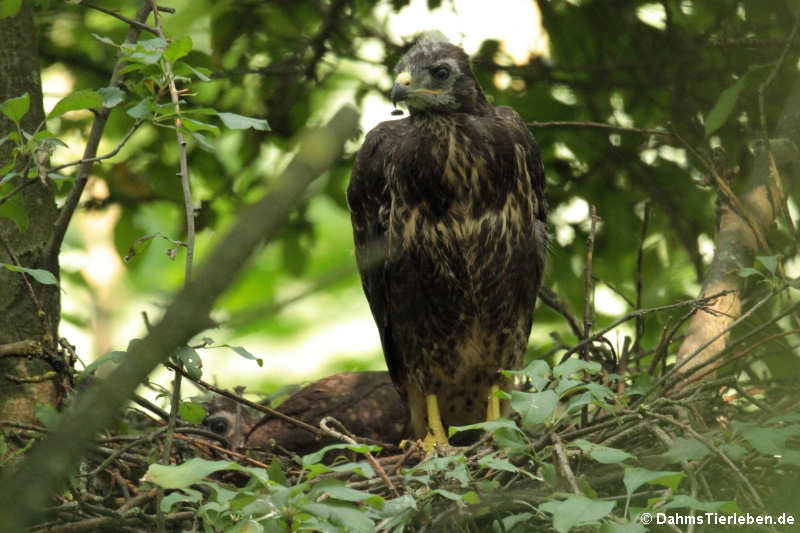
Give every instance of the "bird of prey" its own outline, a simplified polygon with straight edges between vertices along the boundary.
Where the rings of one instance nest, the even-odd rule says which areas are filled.
[[[497,389],[510,390],[511,383],[499,370],[520,368],[532,326],[532,315],[545,264],[547,244],[546,223],[547,208],[544,172],[537,143],[518,114],[511,107],[490,105],[471,70],[466,52],[438,36],[423,38],[399,60],[391,95],[394,103],[405,102],[410,116],[381,123],[368,133],[356,157],[347,194],[362,285],[376,323],[389,372],[409,410],[413,430],[428,451],[448,443],[444,427],[496,419],[508,411],[508,402],[498,400]]]

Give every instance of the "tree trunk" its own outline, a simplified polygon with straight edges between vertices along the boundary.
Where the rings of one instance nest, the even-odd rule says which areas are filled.
[[[60,289],[54,285],[44,285],[23,274],[0,268],[0,349],[0,409],[0,420],[27,423],[38,423],[34,413],[37,402],[56,406],[60,396],[59,378],[50,362],[57,362],[57,330],[60,312]],[[24,188],[6,202],[6,209],[14,203],[25,210],[27,221],[21,228],[10,218],[0,217],[0,262],[30,268],[44,269],[59,277],[58,257],[44,257],[44,247],[51,233],[57,213],[52,183],[37,181]],[[34,132],[44,119],[37,42],[32,10],[27,2],[23,2],[20,12],[15,16],[0,20],[0,43],[14,43],[0,52],[0,102],[29,93],[31,107],[20,124],[25,131]],[[14,143],[8,141],[0,145],[0,168],[10,162]],[[5,196],[29,178],[19,175],[0,188],[0,197]],[[0,115],[0,139],[15,129],[13,122]],[[18,170],[26,163],[18,159]]]

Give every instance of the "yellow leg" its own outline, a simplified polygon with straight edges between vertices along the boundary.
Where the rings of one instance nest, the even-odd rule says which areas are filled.
[[[500,402],[499,398],[494,395],[500,388],[496,385],[492,385],[489,394],[488,399],[486,421],[490,421],[497,420],[501,415],[500,406]]]
[[[431,454],[436,446],[448,446],[449,444],[441,419],[437,396],[433,394],[426,395],[427,415],[427,419],[429,431],[424,440],[422,446],[426,453]]]

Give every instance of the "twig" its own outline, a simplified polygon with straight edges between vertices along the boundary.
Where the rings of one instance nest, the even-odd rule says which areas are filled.
[[[668,381],[674,378],[678,371],[707,347],[751,316],[753,313],[773,297],[776,293],[771,293],[755,304],[753,307],[733,321],[724,329],[701,345],[674,366],[656,382],[648,392],[637,400],[633,405],[640,405],[649,396],[657,390],[666,390],[673,386],[678,381],[672,382]],[[729,345],[709,360],[691,368],[691,373],[681,376],[681,379],[689,376],[693,373],[714,361],[719,360],[722,354],[727,352],[732,344]],[[772,324],[772,322],[764,322],[763,327]]]
[[[642,274],[643,264],[644,242],[645,242],[649,223],[650,211],[650,206],[649,202],[645,202],[639,245],[637,254],[636,273],[636,309],[641,309],[642,305],[643,278]],[[640,344],[644,331],[644,317],[641,316],[636,318],[635,336],[632,351],[637,354],[640,349]]]
[[[560,314],[566,319],[570,328],[577,339],[582,339],[582,330],[577,320],[568,308],[568,304],[552,289],[546,285],[542,285],[539,292],[539,297],[541,301]]]
[[[746,356],[755,349],[760,346],[776,339],[800,333],[800,329],[794,329],[781,332],[762,339],[738,353],[730,357],[726,362],[726,365],[734,361],[742,358]],[[693,380],[699,380],[711,373],[716,369],[712,367],[701,373],[696,373],[696,371],[701,369],[706,365],[704,364],[692,369],[693,370],[692,374]],[[730,346],[735,346],[739,344],[738,339],[737,342],[731,344]],[[771,324],[774,322],[771,321],[764,324]],[[710,366],[711,361],[707,362]]]
[[[110,152],[101,156],[80,160],[64,164],[51,168],[48,172],[57,172],[66,168],[73,166],[101,161],[113,157],[119,153],[132,136],[144,122],[143,120],[138,120],[133,125],[117,146]]]
[[[588,344],[595,341],[621,324],[644,314],[660,312],[688,306],[703,307],[712,301],[731,292],[726,290],[712,295],[661,306],[633,311],[616,320],[608,326],[597,332],[590,337],[583,340],[567,350],[562,359],[580,350]]]
[[[592,323],[594,296],[592,273],[594,245],[596,230],[597,215],[595,205],[590,205],[590,231],[587,240],[587,248],[584,272],[584,299],[583,330],[582,339],[587,339],[590,335]],[[583,350],[583,359],[588,360],[588,344]]]
[[[136,403],[142,407],[152,412],[157,415],[167,423],[171,415],[165,411],[145,398],[138,395],[134,395],[131,400]]]
[[[183,135],[179,93],[175,84],[175,79],[170,62],[163,58],[164,70],[168,81],[170,97],[176,111],[175,128],[179,151],[179,165],[180,169],[178,174],[181,180],[185,209],[187,229],[185,270],[184,286],[190,282],[192,275],[192,271],[195,241],[195,212],[192,197],[186,149],[186,141]],[[159,37],[166,39],[159,20],[157,0],[151,0],[156,30]]]
[[[116,18],[137,29],[147,31],[155,35],[157,34],[156,28],[138,20],[131,19],[112,10],[83,1],[79,5],[102,12]]]
[[[141,523],[142,519],[142,515],[137,516],[127,517],[108,516],[89,518],[74,522],[68,523],[62,523],[31,530],[31,533],[74,533],[93,532],[102,530],[106,530],[110,528]],[[171,522],[176,521],[191,520],[196,518],[196,511],[181,511],[164,515],[165,520]]]
[[[35,340],[24,340],[5,344],[0,344],[0,357],[11,356],[30,356],[41,355],[43,352],[42,346],[40,342]]]
[[[233,450],[217,445],[206,440],[201,441],[187,436],[180,433],[175,434],[176,439],[182,440],[198,446],[201,445],[231,456],[238,460],[247,462],[259,468],[268,469],[269,465]]]
[[[555,431],[553,431],[550,436],[553,443],[555,451],[563,472],[574,493],[580,495],[582,494],[577,483],[575,476],[568,462],[561,439]]]
[[[657,135],[671,137],[674,135],[670,132],[665,130],[653,129],[647,129],[619,126],[605,123],[580,121],[546,121],[542,122],[536,121],[530,121],[525,124],[533,128],[571,128],[580,129],[584,128],[591,129],[600,129],[623,133],[634,133],[648,135]]]
[[[166,433],[164,447],[161,459],[162,464],[168,465],[171,456],[174,432],[180,405],[180,394],[182,374],[180,370],[182,369],[182,363],[177,360],[177,370],[174,377],[173,384],[173,388],[169,415],[166,428]]]
[[[621,397],[624,393],[626,385],[625,377],[628,371],[628,364],[630,351],[631,337],[626,335],[624,338],[624,342],[622,351],[620,355],[617,373],[620,377],[617,387],[617,394]]]
[[[330,416],[325,416],[319,421],[320,428],[331,436],[343,441],[354,445],[358,444],[355,439],[351,436],[333,429],[329,427],[329,424],[334,423],[344,430],[346,430],[341,422]],[[401,496],[389,478],[384,470],[372,454],[366,450],[365,455],[368,461],[376,471],[392,494],[396,497]]]

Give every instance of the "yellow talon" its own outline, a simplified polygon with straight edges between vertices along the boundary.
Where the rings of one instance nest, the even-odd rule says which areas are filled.
[[[491,421],[499,419],[501,417],[500,402],[499,398],[495,394],[500,388],[496,385],[492,385],[489,392],[488,399],[486,421]]]
[[[437,396],[433,393],[426,396],[428,426],[429,430],[425,438],[421,444],[426,454],[430,455],[437,446],[448,446],[449,444],[444,427],[442,423],[439,409]]]

